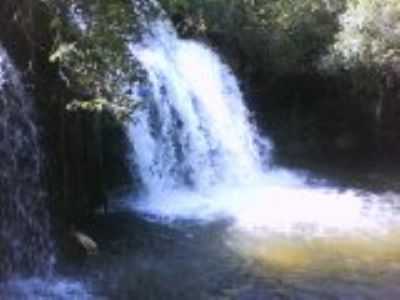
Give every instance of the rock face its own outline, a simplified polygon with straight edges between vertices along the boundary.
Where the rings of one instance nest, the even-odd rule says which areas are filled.
[[[83,222],[98,207],[107,204],[107,192],[123,188],[130,183],[130,171],[125,163],[126,154],[124,126],[108,115],[89,112],[70,112],[65,109],[70,101],[81,98],[80,91],[72,90],[61,77],[58,64],[48,62],[53,49],[55,37],[51,25],[54,16],[43,1],[20,0],[22,1],[0,1],[0,25],[3,29],[0,33],[0,41],[17,67],[24,76],[24,81],[29,88],[29,93],[40,124],[40,137],[44,161],[42,175],[46,184],[52,217],[52,221],[63,226],[67,224]],[[0,100],[0,116],[5,107],[12,102],[15,107],[21,107],[14,95],[7,95],[7,102]],[[30,130],[17,118],[13,118],[10,122],[19,123],[21,130]],[[0,126],[0,141],[8,134],[4,126]],[[9,140],[11,144],[3,147],[11,147],[15,141]],[[23,146],[28,156],[30,149]],[[5,159],[0,165],[6,164]],[[56,226],[56,232],[61,227]]]
[[[125,157],[124,128],[107,115],[81,112],[69,112],[65,109],[68,102],[77,97],[79,91],[72,91],[60,77],[58,66],[49,62],[54,39],[50,24],[52,20],[51,15],[42,1],[0,1],[0,25],[3,29],[0,33],[0,240],[0,277],[15,274],[45,273],[50,269],[53,261],[49,224],[53,223],[52,231],[57,235],[67,223],[83,222],[99,205],[106,205],[106,191],[115,190],[121,186],[129,183],[129,171],[124,163]]]

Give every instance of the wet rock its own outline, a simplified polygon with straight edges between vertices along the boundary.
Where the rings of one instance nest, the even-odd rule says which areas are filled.
[[[96,255],[98,252],[98,246],[96,242],[88,235],[80,231],[73,228],[69,232],[64,242],[64,249],[65,253],[68,257],[75,258]]]
[[[88,255],[93,255],[97,254],[98,250],[98,248],[97,244],[92,238],[85,234],[79,231],[75,231],[71,233],[73,237],[77,244],[78,245],[84,249]]]

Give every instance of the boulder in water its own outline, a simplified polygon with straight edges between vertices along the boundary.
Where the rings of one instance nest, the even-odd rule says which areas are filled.
[[[91,238],[87,235],[79,231],[75,231],[71,233],[73,238],[75,239],[76,243],[84,249],[88,255],[93,255],[97,254],[98,250],[98,247],[96,242]]]
[[[65,249],[67,256],[78,257],[90,255],[96,255],[98,252],[98,246],[96,242],[92,238],[86,234],[78,230],[73,226],[72,226],[69,232],[65,242]]]

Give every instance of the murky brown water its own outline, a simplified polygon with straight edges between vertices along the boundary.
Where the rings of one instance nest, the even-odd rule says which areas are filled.
[[[354,233],[317,237],[279,235],[267,234],[263,235],[238,234],[232,244],[242,255],[255,259],[269,271],[273,271],[284,274],[292,274],[308,278],[327,276],[345,276],[351,273],[378,277],[384,273],[392,271],[400,271],[400,229],[396,228],[385,234],[363,233]]]

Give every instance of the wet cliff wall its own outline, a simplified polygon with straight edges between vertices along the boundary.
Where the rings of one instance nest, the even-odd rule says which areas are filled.
[[[45,180],[49,194],[49,205],[52,211],[53,219],[58,224],[78,223],[84,220],[93,213],[94,209],[106,206],[110,195],[127,186],[130,180],[130,171],[126,168],[125,159],[127,159],[127,144],[122,123],[106,112],[80,111],[69,111],[65,108],[71,101],[82,96],[84,92],[71,87],[63,78],[57,63],[50,62],[49,58],[54,50],[55,32],[52,30],[55,14],[44,1],[16,0],[18,1],[3,1],[0,5],[0,25],[2,29],[0,35],[0,40],[23,74],[23,79],[28,91],[33,97],[36,108],[39,112],[40,140],[45,150]]]

